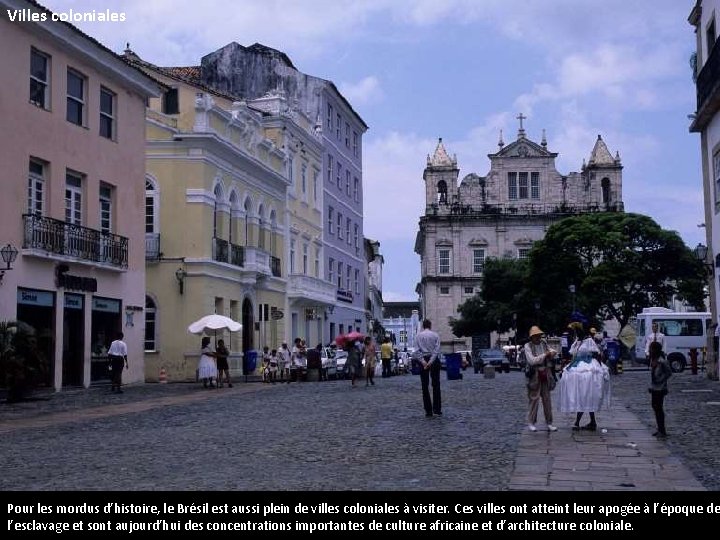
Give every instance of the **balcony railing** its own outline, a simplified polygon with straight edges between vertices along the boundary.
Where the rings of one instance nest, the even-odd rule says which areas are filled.
[[[500,215],[508,216],[545,215],[570,215],[599,212],[619,212],[623,211],[622,203],[609,204],[605,203],[578,205],[571,205],[566,203],[556,204],[547,204],[518,203],[514,204],[485,204],[478,207],[457,204],[443,205],[431,204],[426,207],[426,215],[456,216],[473,218],[474,217]]]
[[[277,257],[271,256],[270,259],[271,272],[274,277],[281,277],[281,262],[279,258]]]
[[[718,93],[718,84],[720,80],[720,46],[714,46],[707,60],[704,64],[697,77],[697,112],[701,113],[707,102],[716,98],[715,94]]]
[[[24,214],[23,218],[24,222],[24,240],[23,249],[37,249],[63,256],[124,268],[128,268],[128,251],[129,243],[128,238],[118,235],[84,227],[47,217]]]
[[[245,248],[231,243],[226,240],[215,237],[213,239],[213,251],[212,256],[214,260],[231,264],[235,266],[242,267],[244,266],[245,258]]]
[[[145,250],[146,254],[145,258],[149,261],[155,261],[159,260],[160,256],[160,237],[159,233],[146,233],[145,238]]]

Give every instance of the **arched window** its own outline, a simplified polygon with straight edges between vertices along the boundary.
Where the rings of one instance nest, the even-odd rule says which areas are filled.
[[[230,197],[230,216],[228,238],[229,243],[233,243],[235,237],[235,233],[237,225],[237,213],[239,209],[237,194],[233,191]]]
[[[160,254],[159,237],[159,196],[156,185],[153,180],[146,178],[145,211],[145,233],[146,259],[151,260],[157,260]]]
[[[152,298],[146,295],[145,302],[145,326],[144,349],[146,352],[151,351],[157,351],[157,310],[156,305]]]
[[[220,238],[221,232],[221,223],[220,208],[220,204],[222,200],[222,189],[219,183],[215,187],[214,192],[215,200],[214,204],[213,227],[213,237]]]
[[[270,254],[276,257],[276,240],[275,233],[277,225],[276,213],[273,208],[270,212],[269,220],[270,226]]]
[[[440,180],[437,185],[437,191],[438,203],[443,204],[447,204],[447,185],[444,180]]]
[[[249,198],[246,198],[244,204],[244,210],[245,214],[244,219],[244,225],[245,243],[246,247],[251,245],[251,239],[250,234],[251,230],[250,228],[251,206],[251,202]]]
[[[604,204],[608,204],[610,201],[610,182],[609,178],[605,177],[601,181],[601,202]]]
[[[264,205],[260,204],[258,212],[258,247],[264,250],[265,246],[265,233],[263,217],[264,213]]]

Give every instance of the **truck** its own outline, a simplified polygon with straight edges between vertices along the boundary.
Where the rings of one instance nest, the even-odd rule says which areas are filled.
[[[640,363],[648,363],[645,353],[646,336],[652,333],[652,326],[654,322],[658,323],[658,330],[665,335],[663,350],[673,372],[682,372],[690,362],[690,349],[695,349],[699,357],[707,346],[708,334],[712,321],[710,312],[679,312],[663,307],[648,307],[636,316],[635,331],[636,329],[635,357]]]

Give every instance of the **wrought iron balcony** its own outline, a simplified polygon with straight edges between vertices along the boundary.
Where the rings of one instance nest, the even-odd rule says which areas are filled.
[[[281,277],[281,262],[279,258],[277,257],[271,256],[270,259],[271,272],[274,277]]]
[[[42,216],[26,214],[22,216],[24,221],[24,249],[36,249],[63,256],[123,268],[128,268],[128,257],[129,241],[126,237],[89,228]]]
[[[697,77],[696,85],[697,95],[697,115],[690,131],[700,131],[713,118],[714,114],[720,107],[720,46],[714,46],[708,58],[702,67]]]
[[[224,240],[213,236],[213,252],[212,254],[213,260],[220,262],[228,263],[239,267],[243,267],[245,262],[245,248],[231,243],[226,240]]]

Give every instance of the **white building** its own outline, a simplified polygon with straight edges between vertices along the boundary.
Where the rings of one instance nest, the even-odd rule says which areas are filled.
[[[483,288],[484,261],[488,258],[525,258],[535,242],[542,239],[551,224],[570,215],[591,212],[622,212],[622,167],[619,154],[612,155],[599,134],[587,162],[583,162],[580,172],[560,173],[555,168],[556,153],[549,151],[544,131],[539,144],[527,138],[523,124],[524,116],[519,114],[520,125],[516,140],[505,146],[501,133],[496,154],[490,154],[490,171],[482,177],[470,172],[458,184],[459,170],[456,157],[451,158],[440,140],[432,156],[428,156],[423,178],[426,192],[426,210],[420,221],[415,250],[421,257],[421,281],[418,288],[421,298],[421,311],[441,337],[443,351],[471,350],[471,338],[458,338],[453,335],[449,323],[450,318],[458,316],[457,307]],[[485,346],[490,346],[490,336],[484,336]]]
[[[695,27],[696,39],[696,52],[693,57],[694,73],[697,90],[697,109],[692,117],[691,132],[700,133],[700,144],[705,214],[705,224],[708,250],[706,261],[712,265],[714,272],[709,278],[710,310],[714,321],[718,322],[718,288],[715,278],[720,260],[720,241],[713,232],[720,226],[720,154],[720,94],[720,49],[717,45],[717,18],[720,14],[720,2],[716,0],[697,0],[688,18],[689,23]],[[718,380],[717,341],[710,340],[708,344],[708,376]]]

